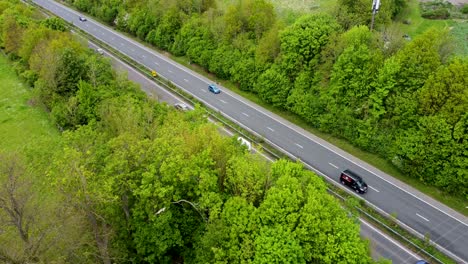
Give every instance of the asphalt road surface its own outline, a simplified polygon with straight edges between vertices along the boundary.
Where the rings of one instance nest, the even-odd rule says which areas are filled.
[[[159,75],[166,78],[210,107],[221,112],[227,117],[240,124],[245,128],[262,137],[272,145],[282,150],[293,158],[299,159],[321,175],[337,183],[341,170],[350,169],[363,177],[370,187],[369,192],[362,196],[371,204],[389,214],[395,214],[400,223],[421,236],[426,233],[435,245],[450,255],[460,263],[468,263],[468,218],[452,210],[414,189],[405,185],[386,174],[326,142],[291,123],[221,87],[222,92],[216,95],[209,92],[207,88],[210,81],[161,55],[91,19],[85,22],[80,21],[78,13],[56,2],[48,0],[33,0],[36,4],[40,5],[118,50],[139,63],[157,71]]]
[[[367,239],[370,241],[371,255],[376,260],[383,258],[392,260],[392,264],[402,264],[413,263],[422,258],[415,254],[365,221],[361,220],[361,227],[360,232],[362,237]],[[151,97],[156,98],[161,102],[165,102],[171,105],[184,101],[176,96],[175,96],[155,83],[155,82],[110,54],[106,53],[103,55],[109,57],[114,68],[118,71],[126,72],[129,79],[140,85],[143,91],[144,91]],[[90,42],[90,47],[96,49],[99,47]],[[229,131],[224,130],[221,132],[232,135]]]

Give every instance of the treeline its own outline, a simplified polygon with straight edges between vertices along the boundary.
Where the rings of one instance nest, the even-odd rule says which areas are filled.
[[[35,103],[45,108],[63,133],[59,143],[44,142],[29,146],[22,154],[0,153],[0,261],[7,263],[291,263],[371,263],[368,244],[360,238],[358,221],[327,193],[325,183],[310,171],[304,170],[301,164],[282,160],[269,164],[260,156],[250,154],[232,138],[221,136],[215,126],[207,121],[200,108],[183,114],[147,98],[136,85],[112,71],[109,61],[93,52],[66,30],[62,21],[55,18],[41,19],[37,11],[16,0],[0,0],[1,47],[14,62],[16,71],[34,88]]]
[[[405,6],[404,0],[382,1],[381,9],[376,17],[376,27],[381,31],[371,32],[367,27],[371,19],[371,0],[348,1],[340,0],[333,14],[302,14],[290,24],[277,17],[273,5],[266,0],[208,1],[189,0],[133,1],[110,1],[66,0],[81,10],[101,18],[112,25],[158,47],[169,51],[178,56],[184,56],[220,77],[238,84],[240,89],[254,93],[266,102],[298,115],[318,129],[345,139],[364,150],[379,154],[408,175],[450,193],[468,197],[468,63],[466,58],[456,58],[452,53],[453,42],[449,32],[431,29],[410,41],[404,41],[401,33],[387,25]]]

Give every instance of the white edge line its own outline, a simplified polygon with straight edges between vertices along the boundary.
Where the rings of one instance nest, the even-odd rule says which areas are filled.
[[[197,96],[193,95],[197,99],[216,111],[217,111],[232,121],[238,123],[242,127],[248,131],[258,136],[262,136],[260,134],[241,123],[236,120],[228,115],[220,111],[209,103]],[[307,163],[303,162],[304,165],[317,174],[329,179],[329,181],[337,186],[341,186],[333,180],[333,178],[326,175],[321,172]],[[280,150],[291,158],[296,160],[300,160],[299,158],[282,148],[268,139],[264,138],[266,142]],[[438,248],[443,250],[446,254],[451,256],[461,261],[461,258],[450,251],[441,246],[434,242],[434,243]],[[233,98],[242,103],[251,107],[282,124],[282,125],[286,125],[284,123],[274,118],[243,101],[239,100],[235,97],[231,95]],[[414,234],[418,234],[422,238],[424,237],[421,233],[412,228],[398,220],[397,220],[399,224],[405,227],[409,230],[411,230]],[[352,163],[358,165],[350,160],[346,158],[318,142],[315,142],[320,145],[348,161]],[[390,215],[369,201],[365,200],[371,206],[385,214]],[[364,199],[348,189],[344,188],[345,191],[354,196],[360,199]],[[464,224],[464,223],[433,206],[429,204],[431,206],[447,215],[452,218]],[[383,178],[383,180],[398,188],[405,192],[407,191],[404,190],[390,182]],[[291,129],[294,131],[308,138],[314,142],[314,140],[298,131]],[[175,83],[171,82],[175,85],[184,90],[186,89]],[[203,81],[203,79],[199,78],[197,74],[192,75]],[[263,155],[261,155],[272,161],[271,159]],[[371,172],[365,168],[362,168],[369,172]],[[120,52],[122,53],[128,56],[128,55],[121,51]],[[380,176],[376,175],[378,178],[382,178]],[[206,90],[202,89],[202,91],[207,92]],[[186,73],[188,71],[182,70]],[[176,64],[175,66],[179,68]],[[410,193],[410,195],[415,196]],[[417,199],[422,200],[417,197]],[[422,202],[426,203],[425,201]]]
[[[127,64],[111,54],[109,54],[109,57],[111,57],[115,60],[120,62],[124,67],[150,82],[154,83],[155,86],[158,86],[153,80],[148,78],[147,76],[136,70]],[[225,127],[220,125],[219,123],[214,121],[209,118],[208,118],[210,121],[216,125],[221,128],[230,136],[236,135]],[[263,153],[259,151],[254,147],[253,150],[271,162],[274,162],[274,160],[267,156]],[[183,100],[172,93],[166,90],[166,93],[173,98],[181,102],[183,102]],[[88,41],[93,45],[97,47],[99,46],[92,41]],[[153,92],[148,92],[152,95],[153,95]],[[164,90],[165,90],[163,87],[159,87]]]
[[[367,226],[371,229],[378,233],[383,237],[384,237],[398,247],[416,259],[421,259],[421,257],[417,255],[413,252],[404,247],[399,243],[392,238],[387,235],[381,231],[377,229],[370,224],[366,221],[360,218],[359,218],[361,223]]]
[[[333,153],[339,156],[345,160],[370,173],[380,179],[395,187],[405,193],[406,193],[427,205],[444,214],[464,225],[468,227],[468,224],[465,223],[437,207],[425,201],[408,191],[398,186],[384,178],[364,167],[331,149],[328,146],[324,145],[299,131],[292,129],[287,125],[280,120],[276,118],[271,116],[260,109],[251,105],[249,103],[242,101],[235,97],[231,95],[234,99],[252,108],[274,120],[281,124],[286,128],[291,130],[307,138],[313,142],[323,147]]]
[[[428,222],[429,222],[429,219],[428,219],[417,213],[416,214],[416,215]]]
[[[344,159],[374,175],[384,181],[417,199],[426,204],[441,212],[464,225],[468,227],[468,224],[465,223],[444,211],[425,201],[413,194],[403,189],[378,175],[373,172],[338,153],[328,147],[313,139],[299,131],[291,129],[297,133],[309,139],[339,156]],[[113,30],[109,29],[108,27],[96,22],[92,21],[95,25],[100,27],[110,32],[116,36],[124,39],[134,45],[138,46],[143,49],[155,56],[168,63],[176,67],[184,72],[196,77],[200,80],[206,83],[211,83],[197,74],[191,72],[168,60],[161,55],[156,53],[152,50],[129,38],[123,35],[118,34]],[[254,107],[248,103],[238,99],[231,95],[236,100],[250,107],[255,109],[261,113],[267,116],[281,124],[287,128],[289,127],[279,120],[273,117],[261,110],[256,107]],[[57,2],[53,1],[54,4],[59,5],[63,8],[76,15],[81,15],[81,13],[75,11]],[[110,44],[102,40],[100,40],[108,44]],[[227,94],[231,94],[228,91]]]

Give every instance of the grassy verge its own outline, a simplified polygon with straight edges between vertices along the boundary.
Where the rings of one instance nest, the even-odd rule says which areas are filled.
[[[396,22],[403,32],[414,38],[416,36],[433,27],[441,29],[449,29],[454,37],[454,45],[455,53],[464,56],[468,56],[468,44],[467,40],[468,30],[468,21],[461,19],[454,19],[440,20],[426,19],[421,16],[418,0],[410,0],[407,7],[405,9],[396,20]],[[404,21],[410,22],[405,25]]]
[[[19,79],[5,55],[1,52],[0,57],[0,94],[2,95],[0,98],[0,151],[20,151],[25,147],[29,145],[34,144],[40,140],[46,138],[59,138],[59,132],[54,128],[52,123],[49,119],[47,113],[39,108],[33,106],[32,94],[30,89]]]
[[[419,2],[418,0],[411,0],[407,2],[408,6],[404,9],[402,13],[397,20],[397,21],[401,22],[405,20],[409,22],[409,24],[402,24],[401,29],[406,33],[413,37],[422,33],[428,29],[432,27],[441,28],[448,28],[457,23],[452,20],[435,20],[422,18],[420,13]]]

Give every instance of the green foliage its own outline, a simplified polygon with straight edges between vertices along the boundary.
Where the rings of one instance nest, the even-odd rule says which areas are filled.
[[[63,32],[67,30],[65,22],[61,19],[57,17],[50,17],[52,18],[47,18],[47,19],[42,21],[41,24],[48,28],[56,31],[60,31]]]
[[[433,1],[425,2],[421,2],[420,5],[421,11],[421,15],[423,18],[434,19],[447,19],[451,16],[450,15],[449,9],[453,6],[450,2],[439,0],[435,0]]]
[[[47,175],[63,206],[81,216],[79,230],[86,235],[78,250],[87,254],[89,260],[162,263],[182,261],[189,263],[338,263],[370,263],[368,245],[360,239],[356,219],[343,211],[338,202],[329,196],[322,180],[299,164],[282,160],[269,165],[257,156],[245,153],[235,140],[221,136],[213,125],[207,123],[200,108],[184,115],[150,100],[123,76],[112,72],[109,61],[88,52],[67,33],[61,32],[60,21],[30,22],[27,10],[2,11],[2,40],[6,51],[20,57],[17,68],[35,87],[39,102],[45,105],[58,126],[65,130],[63,143],[51,162],[42,161],[40,167],[50,164]],[[235,81],[241,89],[257,93],[264,101],[296,113],[319,128],[349,140],[357,145],[391,158],[402,170],[427,183],[467,195],[466,139],[468,123],[466,95],[466,59],[452,59],[447,32],[432,30],[408,43],[399,51],[386,52],[384,44],[365,26],[352,27],[369,22],[368,1],[344,1],[337,20],[329,14],[303,15],[286,28],[277,18],[272,5],[264,0],[248,0],[231,2],[218,9],[214,1],[98,1],[76,0],[71,3],[159,47],[183,56],[221,77]],[[398,12],[404,2],[387,0],[379,13],[377,24],[382,25]],[[351,29],[342,33],[342,27]]]
[[[254,89],[264,101],[271,103],[278,107],[284,107],[286,103],[287,98],[292,85],[287,77],[281,70],[280,67],[275,64],[270,68],[260,75],[258,80],[255,84]]]
[[[344,29],[348,29],[358,25],[364,25],[368,26],[371,24],[372,12],[372,0],[338,0],[338,5],[335,11],[337,19]],[[392,18],[399,14],[406,4],[405,0],[382,0],[380,8],[377,15],[375,17],[375,27],[383,26],[389,24]]]
[[[319,61],[321,51],[328,41],[331,34],[335,33],[339,30],[339,26],[337,23],[331,16],[323,14],[316,15],[308,15],[300,18],[291,26],[282,31],[280,36],[281,42],[281,65],[282,69],[287,75],[291,79],[295,77],[297,73],[304,69],[309,69],[317,65]]]
[[[250,39],[259,39],[274,23],[276,18],[275,17],[273,6],[270,2],[263,0],[241,0],[233,4],[228,6],[226,12],[223,17],[225,28],[224,39],[227,41],[231,41],[241,34],[248,34]]]
[[[460,11],[464,14],[468,14],[468,4],[464,4],[461,8]]]

